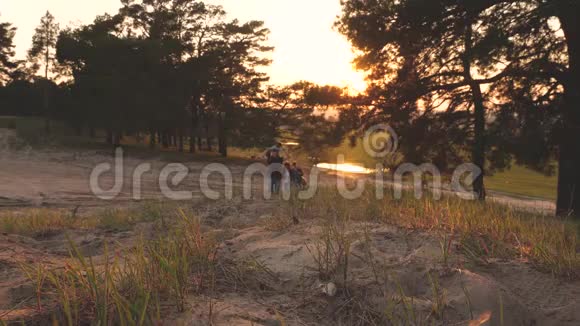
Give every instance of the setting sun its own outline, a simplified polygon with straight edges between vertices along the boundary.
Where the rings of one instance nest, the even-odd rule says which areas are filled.
[[[340,14],[340,0],[283,0],[279,1],[265,0],[212,0],[211,3],[223,5],[225,9],[233,15],[245,20],[264,20],[267,27],[271,29],[270,42],[275,48],[272,66],[268,68],[273,84],[288,84],[300,80],[307,80],[320,84],[329,84],[344,87],[348,87],[355,91],[362,91],[366,89],[363,73],[355,71],[352,64],[354,54],[348,41],[333,28],[336,17]]]

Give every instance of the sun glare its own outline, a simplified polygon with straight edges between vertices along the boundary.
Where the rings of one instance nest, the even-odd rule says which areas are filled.
[[[356,71],[353,65],[355,55],[349,42],[333,28],[337,15],[341,13],[340,0],[243,0],[210,0],[211,3],[223,5],[226,10],[234,16],[244,20],[263,20],[265,24],[271,31],[270,42],[275,49],[271,57],[273,61],[271,66],[265,69],[271,77],[271,83],[279,85],[285,85],[304,80],[323,85],[333,85],[348,88],[350,94],[355,95],[366,90],[365,76],[363,72]]]
[[[347,173],[358,174],[372,174],[373,170],[357,165],[348,163],[340,164],[321,163],[316,165],[317,167],[321,169]]]

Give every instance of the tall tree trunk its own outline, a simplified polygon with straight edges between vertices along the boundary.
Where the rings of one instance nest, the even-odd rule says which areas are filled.
[[[196,107],[193,107],[196,104],[192,104],[192,115],[191,121],[190,136],[190,146],[189,150],[191,154],[196,152],[196,139],[198,120],[198,111]]]
[[[209,152],[213,151],[212,142],[212,138],[208,136],[206,139],[206,150]]]
[[[580,138],[580,24],[578,20],[580,13],[580,3],[576,1],[560,1],[559,16],[567,41],[568,47],[570,68],[568,77],[565,81],[565,105],[563,117],[564,128],[560,142],[558,193],[557,204],[557,214],[561,216],[573,216],[580,220],[580,146],[578,142]]]
[[[472,147],[472,162],[481,169],[481,173],[473,180],[473,188],[478,200],[486,200],[486,194],[484,182],[485,172],[485,152],[486,148],[485,131],[485,126],[486,122],[485,115],[485,107],[481,87],[473,78],[471,74],[472,46],[472,36],[473,32],[471,22],[471,18],[466,22],[465,43],[465,51],[463,55],[463,72],[465,80],[469,83],[474,107],[474,137]]]
[[[75,123],[74,125],[75,135],[78,137],[82,136],[83,132],[83,126],[79,123]]]
[[[223,157],[227,157],[227,138],[226,125],[224,117],[219,116],[218,119],[219,123],[218,124],[218,148],[219,152]]]
[[[195,135],[191,131],[189,146],[189,152],[191,153],[195,153],[196,151],[196,140]]]
[[[210,123],[206,116],[205,126],[206,142],[206,150],[210,152],[213,150],[212,145],[212,139],[210,135]]]
[[[110,145],[113,145],[114,141],[113,136],[114,138],[113,131],[111,129],[107,129],[106,139],[106,143]]]
[[[115,149],[121,146],[122,132],[120,131],[116,131],[114,132],[113,133],[113,145]]]
[[[46,46],[45,53],[45,81],[43,93],[43,97],[45,120],[45,130],[46,134],[50,134],[50,116],[49,93],[49,79],[48,77],[50,61],[50,47],[48,41],[50,38],[50,26],[47,26],[46,30],[47,32],[46,38],[47,42],[45,45]]]
[[[49,97],[49,93],[48,86],[49,88],[49,83],[48,79],[46,79],[44,84],[45,84],[43,88],[43,110],[45,117],[45,132],[46,134],[50,134],[51,130],[50,121],[50,114]]]
[[[190,153],[196,153],[196,143],[198,135],[198,131],[200,115],[201,105],[200,100],[200,96],[196,93],[192,96],[191,103],[191,118],[190,141]],[[199,89],[199,81],[196,88]],[[201,150],[201,146],[198,146],[199,150]]]
[[[178,131],[177,139],[178,143],[178,151],[180,152],[184,152],[184,136],[183,129],[181,128],[179,128]]]
[[[150,149],[154,149],[156,144],[156,135],[154,130],[150,130],[150,134],[149,145]]]
[[[227,157],[228,154],[227,149],[227,139],[224,134],[224,136],[220,136],[219,141],[219,152],[222,157]]]
[[[169,147],[169,140],[168,133],[166,132],[161,132],[158,134],[160,134],[162,146],[165,150],[166,149]]]
[[[485,136],[485,109],[483,101],[483,97],[480,86],[481,85],[475,84],[471,86],[473,96],[474,106],[474,141],[472,151],[472,155],[473,163],[481,169],[481,174],[475,178],[473,185],[473,189],[479,200],[486,200],[486,192],[484,183],[485,167],[485,149],[486,145]]]

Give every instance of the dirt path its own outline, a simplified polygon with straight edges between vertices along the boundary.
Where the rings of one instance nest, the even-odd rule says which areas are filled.
[[[133,200],[132,186],[133,182],[132,174],[137,166],[148,163],[152,165],[151,171],[142,175],[142,199],[158,199],[163,197],[159,184],[159,173],[170,161],[161,161],[159,157],[137,158],[129,156],[124,159],[124,186],[120,194],[112,201],[104,201],[95,197],[89,186],[89,178],[92,170],[100,163],[115,163],[111,154],[96,151],[74,152],[55,151],[33,152],[4,152],[0,158],[0,207],[49,206],[63,207],[74,206],[94,206],[125,203]],[[554,202],[529,198],[512,196],[491,192],[489,196],[491,200],[518,208],[550,214],[555,210]],[[188,177],[172,190],[184,190],[191,191],[194,198],[201,198],[199,179],[200,172],[210,161],[182,162],[190,171]],[[242,174],[246,166],[239,164],[228,164],[228,168],[232,171],[234,187],[237,194],[242,193]],[[224,181],[219,175],[212,175],[209,179],[211,188],[224,193]],[[115,183],[112,173],[106,173],[100,179],[102,189],[110,188]],[[334,176],[322,174],[320,183],[334,184]],[[252,186],[258,192],[261,188],[261,179],[255,179]],[[443,192],[452,195],[447,189]],[[391,182],[386,183],[391,186]]]
[[[2,155],[0,159],[0,207],[38,207],[45,206],[56,207],[113,205],[133,201],[133,173],[136,167],[143,164],[151,164],[151,170],[143,174],[141,198],[146,200],[163,198],[163,194],[159,185],[159,175],[163,168],[172,162],[168,161],[164,162],[155,156],[144,158],[125,157],[123,164],[124,168],[123,185],[122,189],[118,196],[112,200],[103,200],[96,197],[92,192],[89,183],[91,172],[96,166],[102,163],[114,164],[114,158],[110,155],[103,154],[95,151],[70,153],[65,152],[48,151],[41,153],[23,153],[19,152]],[[190,172],[185,180],[174,187],[170,185],[171,189],[175,191],[187,190],[193,192],[193,198],[201,198],[199,179],[200,172],[209,162],[183,162]],[[240,192],[242,188],[242,175],[244,166],[232,164],[228,166],[234,178],[234,188]],[[110,189],[114,184],[115,178],[112,173],[108,172],[99,177],[99,184],[102,189]],[[209,184],[211,188],[224,193],[224,179],[218,175],[212,175],[209,179]],[[255,179],[255,186],[260,187],[259,179]]]
[[[487,199],[498,203],[507,205],[517,209],[549,215],[553,215],[556,209],[555,202],[548,200],[522,196],[511,195],[493,191],[488,191]],[[450,189],[452,188],[448,185],[443,185],[442,190],[443,195],[456,196]],[[388,181],[384,183],[392,188],[396,183]],[[404,189],[411,189],[411,186],[404,185]],[[374,182],[374,179],[369,181]]]

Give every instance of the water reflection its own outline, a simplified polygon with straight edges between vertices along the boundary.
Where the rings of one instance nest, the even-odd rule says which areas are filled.
[[[340,164],[322,163],[321,163],[316,165],[318,168],[322,169],[348,173],[357,174],[371,174],[375,172],[372,170],[359,165],[348,163]]]

